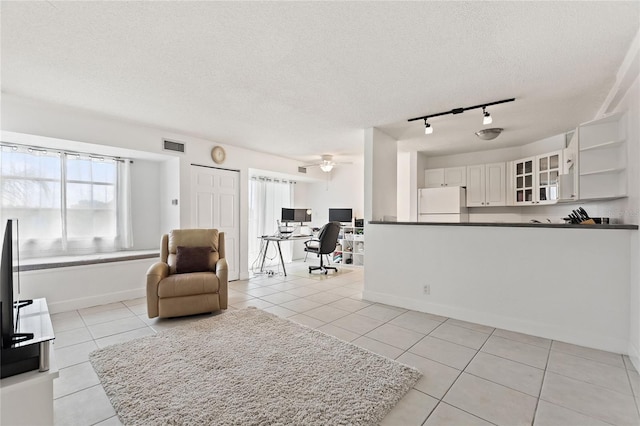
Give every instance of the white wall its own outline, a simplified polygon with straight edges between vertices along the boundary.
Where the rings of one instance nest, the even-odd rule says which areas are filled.
[[[385,217],[397,217],[397,141],[378,129],[374,128],[365,129],[364,138],[365,150],[364,187],[365,206],[364,216],[366,220],[381,220]]]
[[[294,189],[294,207],[308,207],[312,209],[312,221],[314,226],[320,227],[328,222],[328,208],[352,208],[354,217],[364,218],[364,195],[363,191],[364,179],[364,164],[361,160],[352,164],[337,165],[330,173],[323,174],[323,180],[315,182],[299,182]]]
[[[636,77],[635,81],[617,108],[617,111],[628,111],[627,116],[628,174],[629,178],[628,185],[629,198],[618,205],[619,212],[628,223],[640,224],[640,77]],[[640,368],[640,232],[636,232],[631,240],[630,293],[629,343],[628,352],[633,361],[636,368]]]
[[[160,235],[168,230],[175,229],[180,227],[180,205],[173,205],[171,201],[180,199],[180,182],[178,178],[180,169],[180,159],[175,157],[161,163],[159,171],[160,189]],[[155,246],[159,247],[160,242],[159,235]]]
[[[161,180],[161,163],[157,162],[141,160],[135,160],[131,167],[131,200],[133,239],[134,243],[133,250],[150,249],[158,249],[158,234],[160,227],[162,213],[160,212],[161,200],[161,192],[160,188]]]
[[[412,177],[420,174],[412,163],[415,163],[411,160],[416,157],[418,153],[412,152],[397,152],[397,221],[411,221],[412,213],[411,205],[412,195],[414,191],[414,186],[412,183]]]
[[[520,146],[503,148],[473,152],[439,156],[427,156],[425,168],[429,169],[434,168],[455,167],[516,160],[565,148],[565,134],[559,134],[538,141],[534,141]],[[574,129],[567,129],[569,131]]]
[[[455,167],[504,161],[509,161],[522,158],[521,147],[510,147],[506,148],[467,153],[438,156],[432,156],[426,155],[425,167],[426,169],[450,167]]]
[[[367,266],[365,270],[364,299],[436,314],[619,353],[626,353],[629,328],[629,295],[630,239],[637,231],[621,230],[526,228],[506,227],[369,224],[367,228]],[[430,284],[430,295],[424,294],[423,287]],[[397,245],[397,251],[388,249]]]
[[[49,308],[50,313],[62,312],[146,296],[145,285],[146,280],[145,276],[147,269],[158,259],[145,259],[141,260],[50,269],[22,272],[20,277],[21,283],[21,298],[28,299],[45,297]]]
[[[190,226],[190,168],[192,163],[209,166],[215,166],[210,156],[210,151],[217,143],[191,135],[180,134],[170,130],[151,127],[68,107],[38,102],[16,96],[3,94],[1,101],[1,120],[3,132],[14,132],[80,142],[102,146],[105,155],[132,150],[145,152],[163,163],[156,168],[161,177],[150,175],[143,189],[156,192],[160,181],[160,193],[158,197],[161,206],[150,226],[159,226],[153,246],[158,247],[161,234],[173,228]],[[298,161],[227,145],[223,145],[227,152],[227,160],[223,167],[240,171],[241,190],[240,197],[240,278],[248,278],[247,228],[248,224],[248,168],[263,168],[267,163],[271,170],[292,175],[297,174]],[[59,294],[74,299],[76,276],[72,269],[57,272],[54,287]],[[92,296],[83,296],[78,299],[95,304],[101,294],[106,302],[113,294],[125,291],[108,278],[101,286],[90,287],[96,294]],[[186,143],[186,154],[169,153],[162,150],[162,142],[164,138]],[[145,281],[144,271],[139,271],[135,274],[139,279],[125,281],[132,292],[143,288]],[[43,286],[52,286],[52,281],[33,281],[33,293],[40,294],[49,293]],[[119,276],[129,268],[120,263],[111,263],[108,268],[111,276]],[[150,245],[154,238],[149,228],[145,228],[143,235]],[[152,173],[157,172],[155,167],[148,165],[147,170]],[[171,199],[178,199],[178,206],[171,206]],[[24,277],[26,281],[31,281],[30,274]],[[173,159],[166,160],[166,154]]]

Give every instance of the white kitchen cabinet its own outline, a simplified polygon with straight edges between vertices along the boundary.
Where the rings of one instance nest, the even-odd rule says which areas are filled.
[[[621,112],[583,124],[578,127],[579,139],[579,196],[580,200],[615,198],[627,196],[627,155],[625,117]]]
[[[556,203],[559,198],[558,186],[559,178],[562,165],[562,151],[555,151],[550,153],[536,156],[514,161],[513,189],[515,192],[514,205],[527,205],[550,204]]]
[[[438,169],[429,169],[425,170],[425,187],[429,188],[434,187],[439,187],[444,186],[444,168],[440,168]]]
[[[506,206],[506,163],[491,163],[491,164],[467,166],[467,207],[473,207],[496,206]]]
[[[466,186],[467,180],[466,172],[468,168],[464,167],[439,168],[437,169],[429,169],[425,170],[425,187],[429,188],[433,187],[452,186]]]

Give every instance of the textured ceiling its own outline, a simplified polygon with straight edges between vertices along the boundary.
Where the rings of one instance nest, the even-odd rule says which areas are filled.
[[[338,160],[363,153],[363,129],[376,125],[403,142],[401,146],[435,153],[470,151],[525,143],[565,131],[594,116],[614,82],[617,71],[640,25],[639,2],[148,2],[1,2],[1,80],[3,92],[90,110],[212,140],[307,161],[318,160],[321,154],[334,154]],[[506,130],[495,142],[479,142],[472,133],[481,128],[481,110],[431,120],[436,132],[426,139],[421,121],[406,123],[409,118],[511,97],[517,101],[491,108],[495,126]]]

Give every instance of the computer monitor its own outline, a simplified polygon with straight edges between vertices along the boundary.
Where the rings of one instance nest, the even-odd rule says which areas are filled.
[[[311,209],[301,208],[299,209],[295,209],[294,216],[294,222],[306,223],[311,222]]]
[[[282,208],[281,211],[281,222],[287,223],[288,222],[294,222],[296,221],[295,216],[295,209],[289,208]]]
[[[294,222],[301,224],[311,222],[311,210],[306,208],[295,208],[297,209],[289,208],[281,208],[281,222],[285,223]]]
[[[329,208],[329,221],[332,222],[334,221],[343,223],[347,223],[352,221],[352,208]]]

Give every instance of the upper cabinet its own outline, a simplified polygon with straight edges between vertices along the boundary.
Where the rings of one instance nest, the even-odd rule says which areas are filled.
[[[579,139],[579,196],[580,200],[623,197],[627,195],[627,156],[625,115],[621,112],[580,125],[577,130]]]
[[[466,186],[467,180],[466,172],[467,168],[463,166],[463,167],[442,168],[425,170],[425,187],[429,188],[433,187],[454,186]]]
[[[467,166],[467,207],[473,207],[500,206],[506,206],[506,192],[505,163],[491,163],[491,164]]]
[[[549,204],[556,203],[559,197],[559,190],[558,178],[562,169],[562,151],[555,151],[550,153],[513,161],[513,190],[515,194],[514,201],[514,205],[520,205]]]

